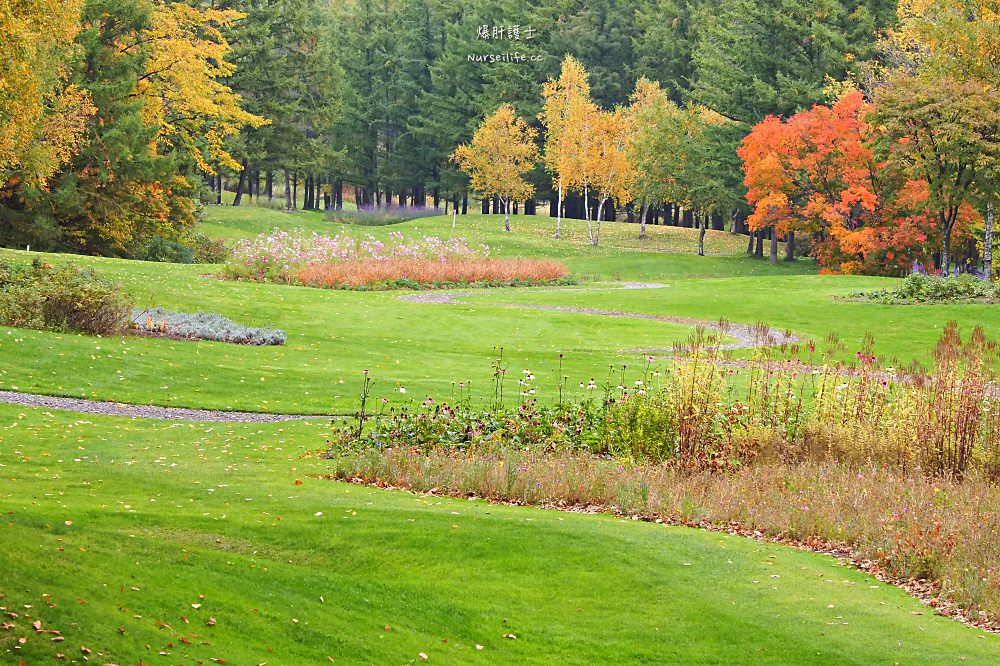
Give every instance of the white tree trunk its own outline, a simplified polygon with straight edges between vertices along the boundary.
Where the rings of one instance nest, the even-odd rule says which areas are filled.
[[[646,226],[649,208],[649,205],[643,205],[643,208],[640,220],[640,239],[646,239]]]
[[[506,233],[511,231],[510,218],[511,204],[511,200],[508,198],[505,202],[505,215],[504,219],[505,229]]]
[[[557,239],[561,237],[561,227],[562,205],[563,192],[562,179],[560,176],[558,190],[557,215],[557,222],[555,236]]]
[[[604,206],[609,197],[604,197],[600,202],[597,213],[596,220],[596,229],[593,243],[595,246],[599,244],[599,240],[600,232],[601,222],[603,215]]]
[[[592,244],[596,244],[594,238],[592,223],[590,216],[589,205],[589,185],[585,185],[584,192],[585,218],[587,223],[589,238]]]

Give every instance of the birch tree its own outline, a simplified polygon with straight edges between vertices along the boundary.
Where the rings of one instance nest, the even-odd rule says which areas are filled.
[[[578,170],[581,164],[581,143],[579,139],[579,123],[590,103],[590,91],[587,72],[579,61],[567,55],[563,61],[559,78],[549,80],[543,87],[544,106],[539,118],[546,130],[546,140],[544,148],[543,159],[546,169],[554,175],[554,182],[557,192],[557,204],[555,237],[560,238],[563,207],[563,196],[568,184],[579,180]]]
[[[530,197],[534,192],[534,186],[524,179],[524,174],[531,170],[538,158],[538,149],[535,142],[537,131],[516,115],[513,105],[505,104],[484,120],[473,136],[471,143],[460,145],[451,157],[470,178],[471,188],[485,198],[499,197],[504,209],[504,229],[511,232],[510,215],[512,202]]]

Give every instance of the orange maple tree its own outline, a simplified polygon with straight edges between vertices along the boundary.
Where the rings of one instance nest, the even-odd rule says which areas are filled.
[[[875,129],[865,120],[871,109],[859,91],[852,91],[830,106],[817,105],[786,120],[770,116],[755,126],[737,151],[744,163],[747,198],[754,210],[747,222],[751,231],[773,227],[779,235],[800,231],[813,235],[813,254],[827,273],[898,273],[910,267],[915,260],[927,263],[938,248],[934,217],[926,210],[927,186],[923,181],[907,180],[877,162],[872,147]],[[970,210],[964,212],[965,221],[976,214]]]

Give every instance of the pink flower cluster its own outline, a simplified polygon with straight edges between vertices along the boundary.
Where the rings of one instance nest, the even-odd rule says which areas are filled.
[[[314,232],[308,233],[300,229],[286,231],[275,228],[270,234],[262,234],[254,239],[241,241],[234,248],[227,264],[227,272],[232,277],[259,280],[288,278],[304,267],[350,260],[435,259],[442,262],[489,257],[489,247],[485,245],[473,246],[464,238],[443,239],[430,236],[408,241],[400,231],[390,232],[385,242],[369,235],[358,240],[344,233],[328,236]]]

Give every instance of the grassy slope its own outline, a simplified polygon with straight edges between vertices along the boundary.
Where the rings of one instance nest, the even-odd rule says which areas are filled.
[[[572,387],[592,377],[606,377],[609,363],[639,363],[641,356],[619,353],[622,349],[668,346],[685,338],[690,329],[656,322],[496,307],[493,303],[508,301],[560,304],[753,323],[761,320],[818,339],[837,332],[854,352],[866,332],[875,332],[882,355],[926,361],[944,323],[956,318],[966,330],[977,324],[994,331],[1000,323],[998,309],[989,305],[891,306],[834,301],[833,295],[889,284],[882,278],[817,276],[810,261],[772,266],[741,254],[743,240],[721,232],[709,233],[708,251],[738,251],[735,255],[702,257],[660,251],[694,247],[694,230],[650,227],[650,239],[639,244],[636,225],[604,224],[602,246],[590,247],[583,222],[566,220],[563,241],[551,240],[551,219],[514,218],[515,233],[504,234],[498,218],[472,215],[459,219],[459,231],[475,242],[489,242],[495,254],[562,258],[575,274],[595,280],[661,281],[671,286],[661,290],[549,293],[528,290],[521,296],[489,291],[458,306],[402,303],[394,292],[366,293],[315,290],[287,286],[225,283],[200,277],[214,268],[48,255],[50,261],[73,261],[91,266],[124,282],[140,304],[190,311],[201,309],[218,312],[248,324],[281,327],[290,333],[289,344],[280,348],[250,348],[230,345],[127,338],[102,340],[81,336],[0,329],[0,353],[19,362],[0,364],[0,388],[169,405],[321,413],[353,411],[362,369],[370,369],[377,380],[375,397],[392,397],[398,385],[407,388],[409,398],[447,398],[456,382],[471,382],[477,396],[489,394],[492,350],[502,346],[514,372],[530,367],[546,394],[556,384],[558,353],[566,354],[564,370]],[[247,234],[247,227],[295,226],[305,220],[335,231],[316,213],[287,214],[260,208],[216,208],[207,211],[212,224]],[[411,235],[450,235],[451,219],[442,217],[420,220],[390,228],[349,228],[349,233],[370,233],[380,238],[397,229]],[[27,260],[23,252],[1,251],[0,258]]]
[[[0,631],[0,663],[15,663],[15,639],[28,637],[19,654],[28,664],[45,663],[58,650],[70,664],[82,660],[81,645],[94,651],[90,663],[186,663],[219,658],[231,664],[373,663],[418,663],[420,651],[439,664],[658,663],[713,664],[989,664],[1000,654],[1000,640],[928,613],[908,596],[821,556],[707,532],[590,516],[415,496],[317,480],[325,462],[305,455],[322,441],[323,424],[299,423],[280,426],[202,426],[91,418],[0,405],[0,593],[0,604],[21,613],[12,630]],[[66,635],[58,646],[28,626],[36,619]]]

